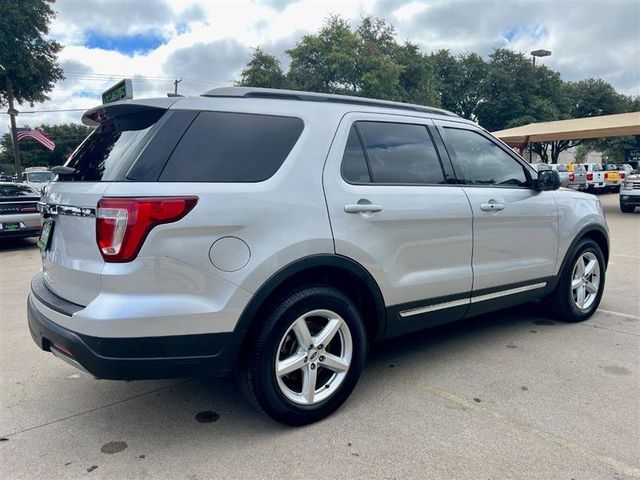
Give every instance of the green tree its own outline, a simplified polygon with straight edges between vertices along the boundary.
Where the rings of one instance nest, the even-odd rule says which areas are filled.
[[[43,166],[50,167],[63,164],[69,156],[88,134],[92,132],[93,128],[80,124],[61,124],[59,125],[43,125],[39,127],[53,140],[56,145],[53,151],[44,148],[41,144],[30,138],[20,141],[20,149],[24,167],[37,166]],[[0,143],[0,170],[9,173],[15,173],[13,146],[9,134],[4,134]]]
[[[330,16],[317,34],[304,36],[295,46],[286,52],[291,58],[290,68],[287,75],[290,88],[317,92],[345,94],[424,104],[437,105],[436,82],[431,65],[416,45],[409,42],[402,44],[397,42],[395,28],[384,20],[370,16],[364,18],[354,30],[347,21],[337,16]]]
[[[358,57],[360,44],[358,37],[351,29],[347,21],[337,16],[331,16],[317,34],[303,36],[296,46],[286,51],[291,58],[291,64],[287,75],[291,88],[323,93],[340,93],[357,95],[362,87],[362,72],[360,72],[360,61]]]
[[[241,73],[241,79],[235,83],[239,86],[245,86],[269,88],[286,88],[287,84],[287,79],[281,67],[279,60],[274,56],[264,52],[260,48],[256,48],[250,60]]]
[[[438,81],[438,94],[442,108],[449,110],[467,119],[476,120],[478,107],[483,99],[483,92],[487,71],[487,64],[479,55],[472,53],[457,56],[453,56],[448,50],[440,50],[429,56],[429,61],[433,68]]]
[[[41,102],[48,99],[46,93],[52,90],[57,80],[63,79],[62,70],[56,63],[57,53],[63,48],[59,43],[45,38],[48,33],[48,24],[55,15],[51,7],[52,0],[0,0],[0,70],[0,104],[7,104],[9,82],[11,83],[14,97],[18,103],[29,102]]]

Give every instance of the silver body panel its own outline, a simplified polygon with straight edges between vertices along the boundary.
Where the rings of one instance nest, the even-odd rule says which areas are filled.
[[[152,103],[175,109],[224,111],[293,116],[303,119],[305,130],[280,169],[268,180],[256,183],[234,183],[52,182],[42,202],[56,221],[49,251],[42,255],[45,284],[59,297],[86,307],[67,317],[34,300],[35,307],[56,323],[77,332],[98,337],[151,337],[233,331],[244,308],[270,277],[291,263],[316,254],[336,254],[353,259],[368,271],[379,286],[387,307],[450,295],[469,295],[461,301],[473,303],[472,291],[516,283],[540,284],[534,280],[556,275],[568,248],[580,229],[591,224],[606,225],[598,199],[592,196],[567,190],[540,193],[528,188],[465,187],[456,185],[418,186],[350,185],[341,178],[340,165],[350,125],[357,119],[386,120],[429,125],[438,120],[480,128],[471,122],[436,113],[394,110],[380,106],[267,99],[203,97]],[[97,246],[93,212],[99,199],[104,196],[196,195],[200,200],[194,209],[180,221],[155,227],[149,234],[136,259],[128,263],[104,263]],[[379,212],[347,213],[344,207],[365,200],[382,208]],[[215,243],[224,238],[236,238],[242,242],[229,242],[222,252],[225,262],[216,264]],[[478,206],[493,199],[505,204],[504,210],[493,212],[481,211]]]

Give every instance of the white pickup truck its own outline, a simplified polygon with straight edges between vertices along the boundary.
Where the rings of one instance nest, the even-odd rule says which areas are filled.
[[[606,188],[605,173],[602,164],[598,163],[587,163],[583,165],[586,170],[587,174],[587,187],[588,191],[593,192],[598,191],[603,192]]]

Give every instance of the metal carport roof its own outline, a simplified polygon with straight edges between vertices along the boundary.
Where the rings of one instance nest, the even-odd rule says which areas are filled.
[[[580,139],[635,135],[640,135],[640,112],[626,113],[547,122],[533,123],[518,127],[493,132],[493,134],[512,147],[521,147],[529,143],[559,140],[576,140]]]

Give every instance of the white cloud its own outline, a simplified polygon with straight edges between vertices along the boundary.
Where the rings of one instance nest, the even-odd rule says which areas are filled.
[[[506,47],[526,52],[536,48],[548,48],[554,53],[542,62],[560,71],[565,79],[575,80],[593,76],[604,78],[625,94],[640,94],[640,5],[637,1],[593,2],[522,1],[516,2],[439,0],[430,2],[373,0],[325,1],[262,1],[240,0],[232,2],[164,1],[129,1],[87,0],[83,2],[59,0],[54,7],[59,13],[51,28],[52,35],[65,45],[59,59],[68,76],[50,93],[51,101],[38,105],[33,109],[87,108],[99,103],[99,93],[123,76],[133,77],[135,96],[163,96],[172,89],[173,76],[183,77],[179,92],[195,96],[214,86],[229,85],[237,78],[253,47],[260,46],[279,57],[286,68],[288,62],[283,50],[292,47],[303,34],[316,31],[330,14],[339,14],[356,24],[363,15],[374,14],[386,18],[396,26],[399,39],[417,42],[425,53],[445,47],[456,53],[474,51],[487,55],[495,47]],[[128,54],[97,48],[88,48],[85,44],[88,32],[117,37],[152,32],[165,40],[163,44],[148,52]],[[80,112],[20,116],[19,125],[79,121]],[[6,131],[8,123],[5,115],[0,115],[0,129]],[[27,104],[21,110],[31,110]]]

